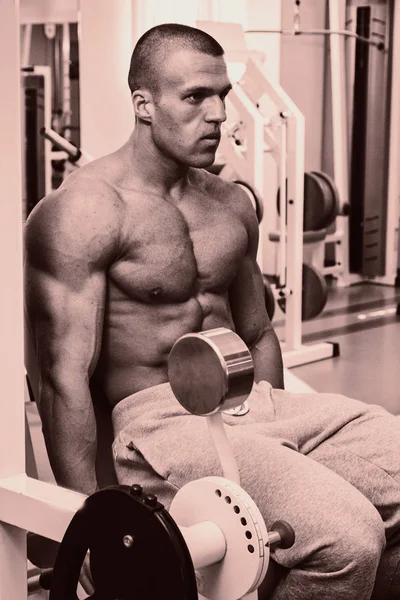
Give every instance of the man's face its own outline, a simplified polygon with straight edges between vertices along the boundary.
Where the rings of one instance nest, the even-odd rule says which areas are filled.
[[[195,51],[187,50],[178,50],[171,53],[165,61],[160,77],[158,98],[156,99],[152,124],[152,134],[154,143],[163,154],[186,166],[201,167],[210,166],[214,161],[221,134],[221,123],[226,120],[225,107],[225,98],[231,87],[227,74],[226,64],[223,57],[215,57]]]

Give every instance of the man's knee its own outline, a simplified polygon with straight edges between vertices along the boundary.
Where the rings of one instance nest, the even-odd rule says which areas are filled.
[[[370,600],[374,587],[377,569],[385,544],[384,528],[379,515],[372,506],[354,519],[354,510],[348,511],[349,505],[342,507],[338,506],[338,511],[325,512],[324,519],[317,519],[310,527],[309,535],[304,535],[303,539],[298,537],[293,547],[287,550],[276,550],[276,561],[290,568],[280,581],[272,597],[276,600],[312,600],[316,599],[337,600],[341,598],[351,600]],[[350,522],[350,516],[354,522]]]
[[[367,507],[357,515],[357,519],[352,519],[352,514],[346,516],[346,511],[339,512],[336,519],[327,513],[328,530],[325,541],[322,532],[318,551],[314,557],[318,556],[321,561],[321,572],[340,578],[349,579],[364,577],[366,585],[373,585],[377,569],[386,543],[384,526],[380,516],[372,505]]]
[[[308,515],[309,525],[308,531],[296,531],[296,543],[290,550],[276,550],[276,558],[279,563],[290,568],[299,567],[325,575],[344,577],[361,576],[363,572],[367,577],[375,573],[386,545],[384,525],[378,512],[365,498],[365,502],[353,503],[344,501],[343,505],[338,504],[318,515]]]
[[[350,572],[371,574],[369,573],[376,573],[381,557],[385,547],[385,540],[383,524],[370,523],[366,522],[364,527],[351,528],[341,532],[341,542],[334,547],[335,552],[339,551],[342,555],[336,562],[346,571]]]

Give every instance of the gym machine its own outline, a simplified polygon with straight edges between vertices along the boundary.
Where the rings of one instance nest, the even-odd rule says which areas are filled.
[[[267,239],[279,245],[278,260],[278,274],[274,291],[272,296],[268,282],[264,277],[266,289],[266,303],[272,308],[275,298],[286,314],[284,334],[284,341],[282,345],[284,363],[287,368],[338,355],[338,346],[330,343],[307,345],[301,344],[301,318],[311,318],[320,312],[326,301],[326,283],[313,266],[302,266],[303,245],[306,241],[321,242],[326,234],[323,228],[334,220],[339,209],[337,190],[332,180],[323,174],[308,174],[305,182],[304,165],[304,117],[281,87],[268,80],[259,64],[250,57],[247,62],[246,70],[241,80],[233,88],[227,100],[228,119],[220,149],[227,162],[242,179],[248,182],[260,193],[265,189],[265,155],[267,151],[278,165],[280,196],[279,202],[280,228],[278,232],[267,232],[264,219],[260,224],[260,244],[257,259],[263,273],[264,247]],[[313,221],[309,232],[304,232],[304,225],[308,229],[304,193],[306,183],[306,190],[317,187],[322,191],[319,196],[328,200],[327,205],[317,209],[319,214],[315,217],[315,205],[308,213]],[[318,216],[322,216],[321,223],[317,223]],[[312,199],[313,194],[309,193],[307,198]]]
[[[40,128],[50,127],[51,121],[51,104],[52,90],[51,71],[50,67],[34,65],[21,68],[25,108],[24,115],[24,139],[25,139],[23,160],[24,164],[24,192],[26,200],[26,217],[41,198],[52,191],[52,160],[59,157],[52,152],[50,144],[39,135]]]
[[[290,548],[296,539],[291,525],[283,521],[275,522],[268,533],[263,517],[251,497],[241,488],[238,468],[224,428],[222,413],[244,404],[253,387],[254,377],[252,357],[247,347],[237,334],[223,327],[208,331],[183,335],[173,346],[168,361],[168,374],[171,387],[177,399],[188,413],[206,417],[210,434],[220,461],[223,476],[210,476],[190,482],[179,490],[168,512],[154,495],[146,493],[139,484],[111,486],[101,490],[88,497],[28,478],[22,475],[0,481],[0,520],[61,542],[53,572],[45,575],[50,582],[50,600],[74,600],[82,565],[88,550],[95,592],[91,598],[105,600],[139,598],[154,600],[167,596],[179,600],[197,600],[198,594],[210,600],[256,600],[258,587],[265,578],[271,554],[275,548]]]
[[[94,159],[86,153],[80,148],[77,147],[65,138],[52,129],[47,127],[42,127],[40,133],[44,138],[48,140],[63,153],[63,158],[67,159],[72,165],[79,167],[84,165]]]
[[[349,261],[349,276],[353,281],[368,280],[384,284],[395,285],[397,261],[396,250],[399,233],[400,206],[399,197],[400,182],[398,172],[400,152],[400,97],[399,54],[400,10],[397,2],[382,1],[378,3],[367,0],[360,2],[348,0],[346,4],[346,25],[354,36],[364,35],[369,43],[361,43],[358,38],[349,38],[346,43],[347,77],[346,87],[348,106],[348,128],[350,140],[350,204],[349,227],[350,246]]]
[[[47,66],[36,66],[22,67],[24,101],[25,102],[24,121],[24,167],[23,171],[24,177],[24,191],[26,202],[26,217],[40,200],[54,189],[52,178],[54,161],[68,160],[72,163],[78,162],[78,166],[84,164],[84,158],[81,153],[77,157],[73,145],[64,137],[60,135],[51,128],[52,116],[51,106],[52,86],[51,68]]]
[[[78,91],[78,82],[76,28],[76,23],[47,23],[41,24],[28,22],[21,24],[21,38],[20,43],[21,57],[22,89],[25,108],[21,113],[23,124],[23,170],[24,218],[26,218],[39,200],[59,186],[64,176],[63,169],[66,157],[65,153],[55,148],[39,132],[44,128],[52,128],[62,133],[63,137],[69,140],[79,141],[78,125],[72,115],[77,113]],[[36,59],[43,60],[43,51],[47,65],[31,64]]]
[[[325,278],[324,258],[325,250],[324,245],[328,232],[328,228],[335,223],[340,209],[339,195],[335,184],[332,178],[322,171],[304,172],[303,242],[302,289],[301,314],[302,321],[310,320],[318,316],[325,307],[328,295],[328,290]],[[280,293],[278,276],[276,290],[277,302],[283,312],[286,312],[286,300],[285,295]],[[280,231],[269,233],[268,237],[271,242],[277,242],[280,249],[282,245]],[[278,190],[277,211],[280,215],[280,190]],[[266,289],[266,296],[270,298],[271,294]],[[266,287],[270,283],[265,282]]]
[[[251,29],[245,33],[267,33],[294,36],[326,36],[329,40],[330,89],[332,106],[332,126],[329,137],[333,143],[333,177],[339,192],[340,208],[335,231],[326,235],[325,242],[334,245],[334,265],[323,268],[323,273],[335,275],[340,286],[364,281],[397,286],[399,275],[398,258],[396,249],[399,236],[400,212],[399,194],[400,182],[398,166],[400,158],[400,7],[398,2],[365,0],[327,1],[328,29],[306,29],[301,27],[301,0],[294,0],[293,5],[293,24],[291,29]]]

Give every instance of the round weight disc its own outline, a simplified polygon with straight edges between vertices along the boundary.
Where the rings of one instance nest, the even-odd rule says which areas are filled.
[[[321,211],[322,215],[320,225],[316,231],[323,230],[331,224],[332,220],[332,209],[334,209],[334,201],[331,189],[327,182],[324,179],[313,173],[313,176],[318,179],[321,190],[321,194],[319,200],[321,204]]]
[[[313,231],[323,229],[332,222],[332,205],[335,201],[333,197],[331,188],[323,178],[316,175],[312,172],[304,172],[304,204],[303,231]],[[277,197],[277,208],[278,216],[280,213],[280,190],[278,190]]]
[[[231,409],[244,403],[251,391],[254,380],[253,361],[249,350],[241,338],[234,332],[225,328],[218,328],[208,331],[187,334],[178,339],[171,350],[168,361],[168,372],[170,385],[177,399],[184,408],[192,414],[201,415],[209,415],[221,410]]]
[[[329,210],[327,210],[326,219],[326,223],[325,228],[329,227],[335,220],[340,211],[340,202],[338,190],[334,181],[329,175],[324,172],[320,171],[312,171],[313,174],[318,177],[326,183],[330,190],[331,194],[331,198]]]
[[[318,316],[323,310],[326,304],[328,295],[327,286],[325,279],[319,272],[318,270],[311,265],[303,264],[302,277],[302,321],[310,320]]]
[[[331,201],[331,192],[325,181],[316,176],[311,172],[305,173],[304,198],[304,209],[303,230],[305,231],[325,229],[326,225],[327,217],[330,213]]]
[[[178,491],[171,504],[170,513],[178,526],[187,527],[206,521],[214,523],[220,528],[226,540],[226,553],[223,559],[217,563],[199,570],[203,577],[204,587],[201,592],[209,600],[236,600],[255,590],[264,578],[268,567],[269,559],[269,544],[268,535],[264,520],[258,508],[250,496],[239,486],[227,479],[220,477],[207,477],[190,482]]]
[[[76,590],[83,561],[88,549],[90,550],[90,568],[97,596],[105,599],[124,598],[136,598],[154,600],[161,598],[173,598],[177,600],[198,600],[195,574],[190,553],[180,530],[168,511],[157,500],[156,496],[145,494],[140,486],[121,486],[108,487],[97,492],[86,499],[82,508],[76,512],[68,527],[60,546],[53,573],[50,594],[50,600],[70,600],[76,597]]]
[[[249,197],[256,212],[258,223],[261,223],[263,216],[264,209],[263,208],[263,202],[261,198],[250,184],[244,181],[240,180],[234,180],[234,184],[235,183],[241,187],[242,187]]]
[[[305,321],[313,319],[321,313],[326,305],[328,292],[326,282],[324,278],[317,269],[310,265],[303,263],[302,268],[302,321]],[[278,298],[277,300],[278,305],[285,314],[286,311],[286,297]]]

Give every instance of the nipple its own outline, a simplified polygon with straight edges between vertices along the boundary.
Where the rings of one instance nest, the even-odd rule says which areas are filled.
[[[150,292],[150,296],[153,298],[157,298],[161,296],[163,291],[161,287],[159,287],[152,289]]]

